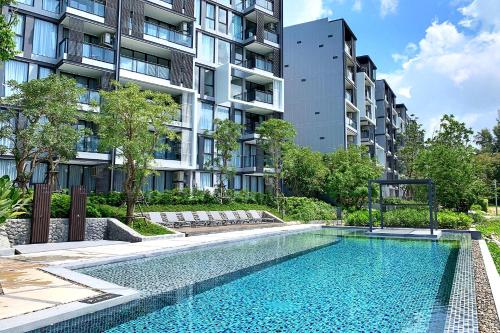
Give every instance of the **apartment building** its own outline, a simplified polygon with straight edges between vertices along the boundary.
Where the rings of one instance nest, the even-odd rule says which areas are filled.
[[[282,47],[282,0],[221,0],[215,1],[193,0],[21,0],[14,6],[1,8],[4,16],[14,9],[20,18],[15,30],[19,54],[0,68],[2,83],[13,79],[19,82],[45,77],[51,73],[70,75],[87,91],[80,99],[81,112],[99,112],[99,108],[90,107],[91,101],[100,102],[99,89],[110,89],[110,81],[133,82],[145,88],[171,94],[180,106],[178,118],[170,125],[179,135],[179,140],[169,143],[172,150],[156,153],[154,165],[158,173],[149,178],[144,190],[163,190],[175,188],[194,187],[205,189],[213,187],[216,181],[209,165],[216,153],[216,146],[211,136],[215,119],[231,119],[245,126],[240,148],[233,161],[238,173],[228,186],[237,190],[264,191],[264,157],[257,147],[255,129],[259,123],[270,117],[282,117],[284,109],[284,84],[281,71]],[[98,152],[99,133],[95,125],[81,120],[76,126],[96,130],[96,134],[83,139],[77,145],[77,158],[61,166],[58,176],[60,188],[68,188],[75,185],[85,185],[88,191],[104,192],[122,190],[123,175],[120,169],[121,157],[115,152]],[[0,159],[0,174],[16,175],[11,156],[6,155]],[[44,182],[47,167],[41,164],[33,175],[32,183]],[[0,96],[6,96],[12,93],[2,84]]]
[[[309,147],[314,150],[327,153],[340,149],[345,149],[349,144],[361,145],[360,109],[362,110],[364,124],[368,124],[373,118],[367,119],[365,98],[357,94],[361,88],[364,95],[365,81],[370,87],[373,82],[369,72],[366,76],[357,72],[356,47],[356,37],[344,19],[334,20],[323,19],[285,28],[284,39],[284,77],[286,82],[285,99],[285,119],[293,123],[297,130],[297,144]]]

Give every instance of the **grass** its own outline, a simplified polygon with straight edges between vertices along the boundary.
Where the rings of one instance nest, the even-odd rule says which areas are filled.
[[[164,227],[157,224],[152,223],[148,222],[143,219],[138,219],[134,220],[131,226],[134,230],[144,236],[155,236],[173,234],[174,232],[165,228]]]
[[[498,238],[500,238],[500,219],[496,218],[495,219],[491,219],[477,225],[476,229],[480,231],[486,238],[490,238],[494,234]],[[496,266],[498,272],[500,273],[500,246],[493,242],[487,241],[487,244]]]

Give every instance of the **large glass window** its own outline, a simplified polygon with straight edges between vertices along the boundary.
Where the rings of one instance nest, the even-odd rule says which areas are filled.
[[[228,107],[218,106],[217,107],[216,113],[215,115],[215,119],[218,119],[222,121],[228,119],[229,119],[229,114],[230,110]]]
[[[241,65],[243,62],[243,48],[239,46],[235,46],[234,51],[234,64],[239,65]]]
[[[220,64],[224,64],[229,63],[230,59],[230,43],[222,40],[218,40],[218,63]]]
[[[213,178],[211,173],[200,173],[200,188],[203,190],[213,187]]]
[[[39,66],[38,69],[38,79],[42,79],[46,78],[55,72],[54,71],[54,70],[50,68],[41,66]]]
[[[28,79],[28,63],[18,61],[10,60],[5,63],[5,73],[4,82],[7,83],[12,80],[13,80],[19,83],[26,82]],[[12,95],[15,91],[7,85],[5,85],[5,97]]]
[[[31,6],[33,6],[34,2],[34,0],[17,0],[18,5],[19,4],[23,4]]]
[[[207,96],[214,97],[214,71],[212,70],[203,68],[204,76],[204,95]]]
[[[209,131],[213,130],[213,119],[214,107],[212,104],[206,103],[201,103],[201,113],[199,123],[199,129],[202,130],[209,130]]]
[[[14,25],[13,30],[15,34],[15,38],[16,50],[23,51],[24,49],[24,40],[25,20],[25,16],[23,15],[17,15],[17,22],[15,26]]]
[[[55,58],[56,56],[57,30],[57,26],[55,24],[38,19],[35,19],[34,29],[33,46],[33,54],[47,57],[51,58]]]
[[[60,0],[43,0],[43,9],[51,12],[58,13],[60,12]]]
[[[12,180],[16,178],[17,174],[16,169],[16,165],[14,160],[12,160],[0,159],[0,175],[2,176],[7,175]]]
[[[199,25],[201,25],[201,0],[195,0],[195,13],[196,23]]]
[[[208,3],[206,5],[206,27],[209,29],[215,30],[215,5]]]
[[[213,37],[203,34],[201,39],[200,58],[201,59],[212,63],[215,62],[215,40]]]
[[[243,39],[243,20],[241,16],[235,15],[233,13],[232,20],[232,33],[233,37],[240,39]]]
[[[242,176],[240,175],[235,175],[234,178],[234,182],[233,186],[234,190],[241,190],[242,188]]]
[[[214,143],[213,139],[207,138],[205,138],[204,141],[203,154],[204,152],[203,159],[203,163],[204,167],[212,165],[214,156]]]
[[[219,12],[218,19],[218,28],[219,32],[226,34],[228,33],[228,14],[227,10],[220,8],[219,9],[218,14]]]

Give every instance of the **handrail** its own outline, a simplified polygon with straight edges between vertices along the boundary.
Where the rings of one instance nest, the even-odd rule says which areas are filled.
[[[120,56],[120,68],[123,69],[150,76],[157,77],[162,79],[169,80],[170,78],[170,68],[159,64],[155,64],[128,57],[124,56]]]
[[[192,47],[192,36],[168,27],[164,27],[154,23],[150,22],[144,22],[144,33],[151,36],[168,41],[181,45],[188,47]]]

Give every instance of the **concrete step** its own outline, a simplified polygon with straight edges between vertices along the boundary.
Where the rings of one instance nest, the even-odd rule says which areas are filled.
[[[399,238],[408,238],[425,239],[438,240],[441,236],[441,230],[434,230],[434,234],[431,234],[429,229],[402,229],[396,228],[392,229],[375,229],[371,232],[367,231],[366,234],[370,237],[376,237]]]
[[[125,244],[128,242],[118,241],[98,240],[100,241],[84,241],[74,242],[52,243],[35,244],[19,245],[14,247],[16,254],[30,254],[35,253],[61,250],[66,250],[91,247],[112,245],[121,244]]]

